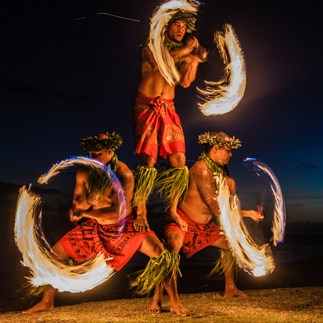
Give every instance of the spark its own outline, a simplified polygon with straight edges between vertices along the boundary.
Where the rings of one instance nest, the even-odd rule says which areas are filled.
[[[198,103],[198,108],[204,115],[208,116],[223,115],[233,110],[239,103],[244,95],[246,84],[246,69],[244,57],[239,41],[231,25],[226,24],[224,28],[224,32],[216,32],[214,35],[214,41],[218,48],[224,64],[225,64],[224,73],[224,77],[219,82],[208,81],[204,81],[206,87],[203,89],[197,87],[198,95],[202,102]]]
[[[15,242],[22,255],[22,264],[30,269],[31,275],[27,278],[35,287],[46,285],[50,285],[62,292],[67,291],[75,293],[85,291],[93,288],[108,280],[114,273],[114,269],[106,263],[107,260],[101,252],[93,259],[81,264],[74,266],[69,266],[57,260],[50,252],[50,247],[39,225],[42,219],[41,200],[40,196],[23,186],[20,190],[17,203],[15,218]],[[38,180],[39,183],[47,183],[49,179],[57,175],[61,170],[76,164],[81,164],[106,170],[107,174],[113,178],[112,184],[117,192],[120,203],[120,217],[124,217],[125,213],[125,203],[123,191],[120,184],[111,170],[107,168],[101,163],[96,160],[84,157],[75,157],[63,161],[54,165],[47,173],[42,175]]]
[[[102,15],[111,16],[119,19],[131,21],[136,22],[141,22],[140,20],[126,17],[113,14],[105,12],[97,12],[96,15]],[[82,17],[78,17],[73,19],[74,20],[81,20],[88,19],[87,15]]]
[[[114,17],[125,20],[137,22],[142,22],[139,20],[135,19],[122,16],[116,15],[110,13],[104,12],[98,12],[97,15],[106,15]]]
[[[272,238],[274,247],[283,242],[284,238],[286,222],[286,213],[285,204],[281,188],[278,180],[273,171],[264,163],[260,161],[255,158],[247,158],[243,161],[245,166],[250,170],[256,172],[256,174],[266,181],[269,185],[269,186],[274,198],[274,214],[272,226],[272,230],[273,236]]]
[[[231,195],[225,178],[217,175],[216,178],[219,189],[218,201],[220,209],[220,224],[226,236],[230,248],[240,268],[241,268],[251,275],[258,277],[271,273],[276,268],[269,244],[265,244],[260,246],[254,242],[247,229],[240,214],[240,202],[237,195]]]

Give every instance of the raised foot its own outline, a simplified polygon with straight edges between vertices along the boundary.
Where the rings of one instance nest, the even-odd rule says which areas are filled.
[[[54,304],[50,303],[46,303],[42,301],[41,301],[32,307],[28,309],[21,312],[23,314],[28,314],[37,312],[50,311],[55,309],[55,308]]]
[[[177,304],[179,305],[171,306],[170,311],[171,312],[178,315],[185,317],[188,316],[192,316],[192,311],[191,311],[186,308],[181,304]]]

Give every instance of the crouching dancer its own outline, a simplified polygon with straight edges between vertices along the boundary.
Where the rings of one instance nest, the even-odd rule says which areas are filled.
[[[125,266],[135,253],[139,251],[151,258],[144,271],[136,277],[132,284],[140,294],[147,294],[161,283],[169,294],[172,312],[181,315],[186,315],[190,313],[181,303],[177,292],[176,277],[179,266],[179,260],[178,256],[166,250],[161,242],[153,231],[138,232],[134,227],[135,214],[131,205],[131,200],[134,189],[134,176],[126,164],[118,160],[115,151],[121,144],[123,139],[115,131],[111,134],[105,133],[94,136],[83,138],[80,145],[85,150],[89,152],[90,156],[111,167],[115,172],[125,192],[126,202],[126,217],[120,220],[118,194],[114,190],[112,183],[108,180],[106,174],[88,167],[81,167],[77,170],[72,209],[68,212],[72,222],[77,222],[83,219],[78,225],[66,234],[52,247],[51,251],[54,257],[61,261],[71,258],[78,264],[93,258],[100,252],[104,254],[108,265],[118,271]],[[24,314],[55,309],[54,300],[56,291],[53,286],[48,285],[44,288],[42,299],[34,306],[24,311]]]
[[[234,260],[231,253],[225,236],[216,220],[219,215],[220,211],[219,205],[217,200],[218,190],[216,182],[216,178],[221,175],[225,177],[231,194],[235,194],[236,188],[235,181],[229,177],[227,166],[232,156],[231,150],[239,148],[241,144],[239,140],[229,136],[223,132],[208,132],[199,136],[199,143],[204,145],[205,150],[201,155],[196,163],[190,168],[189,175],[189,186],[188,191],[185,197],[180,203],[177,211],[181,218],[188,223],[188,227],[187,231],[182,230],[173,220],[166,224],[165,235],[167,242],[167,248],[174,253],[178,254],[183,247],[183,255],[188,258],[206,247],[211,246],[216,247],[221,249],[221,256],[219,262],[214,268],[222,268],[225,279],[225,286],[224,297],[248,297],[245,293],[238,289],[234,280]],[[241,210],[240,212],[242,217],[249,217],[258,222],[262,220],[263,216],[260,212],[253,210]],[[156,289],[153,299],[153,305],[158,308],[161,306],[163,288],[161,287]]]

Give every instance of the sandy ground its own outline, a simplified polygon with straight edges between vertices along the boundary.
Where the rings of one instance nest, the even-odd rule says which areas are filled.
[[[250,298],[241,298],[225,299],[219,292],[203,293],[181,294],[182,303],[192,311],[194,315],[187,317],[177,316],[169,311],[169,298],[165,296],[162,313],[153,315],[146,311],[150,304],[150,298],[136,298],[101,301],[84,302],[76,305],[60,306],[49,312],[34,313],[26,315],[19,312],[9,312],[0,314],[0,322],[125,322],[184,322],[188,321],[195,322],[294,322],[323,322],[323,287],[303,287],[299,288],[285,288],[254,290],[246,291]]]
[[[14,271],[1,274],[0,305],[0,322],[134,322],[182,322],[186,321],[197,322],[259,322],[263,323],[290,322],[323,322],[323,258],[291,263],[278,264],[274,272],[263,277],[253,277],[240,270],[237,280],[237,284],[240,289],[247,292],[250,298],[224,299],[222,295],[224,287],[224,282],[223,278],[212,280],[205,279],[212,266],[202,267],[183,262],[182,271],[183,277],[179,278],[179,289],[182,303],[194,313],[191,317],[181,317],[174,314],[169,311],[170,306],[168,297],[165,297],[162,314],[154,316],[146,311],[151,301],[151,297],[139,298],[133,297],[129,291],[127,275],[137,268],[130,264],[115,275],[107,282],[92,290],[77,294],[69,293],[57,293],[55,301],[56,309],[48,312],[25,315],[20,312],[30,307],[37,302],[37,298],[26,294],[27,289],[22,287],[26,282],[25,276],[29,271],[21,266]],[[140,255],[133,257],[134,263],[139,262],[141,258]]]

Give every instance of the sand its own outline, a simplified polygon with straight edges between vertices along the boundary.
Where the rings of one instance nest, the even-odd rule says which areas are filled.
[[[246,290],[250,298],[241,298],[225,299],[220,292],[180,294],[182,303],[192,311],[194,315],[187,317],[182,317],[169,312],[169,298],[165,296],[162,314],[152,315],[146,311],[150,304],[150,298],[136,298],[86,302],[74,305],[64,306],[58,306],[53,311],[29,314],[25,314],[15,311],[0,314],[0,322],[126,322],[245,322],[318,322],[323,322],[323,287],[284,288],[255,290]]]

